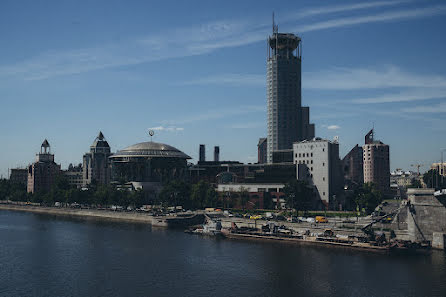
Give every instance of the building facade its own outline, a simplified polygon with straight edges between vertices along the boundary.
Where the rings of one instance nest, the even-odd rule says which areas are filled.
[[[342,191],[342,178],[341,167],[339,157],[339,143],[330,141],[319,138],[316,138],[310,141],[306,140],[299,142],[293,143],[294,159],[294,165],[296,163],[297,179],[306,181],[314,187],[317,198],[321,200],[325,207],[337,206],[336,195]]]
[[[348,180],[357,185],[361,185],[364,181],[363,172],[363,152],[362,148],[358,144],[352,148],[348,154],[343,158],[342,163],[344,174],[344,179]]]
[[[446,176],[446,162],[440,163],[442,162],[437,162],[439,163],[434,163],[431,165],[431,169],[436,170],[439,174],[441,176]]]
[[[112,154],[111,153],[110,147],[104,136],[101,131],[98,136],[90,147],[90,152],[85,154],[83,157],[83,181],[82,185],[86,186],[94,182],[100,184],[109,184],[111,172],[109,158]]]
[[[28,167],[28,176],[27,191],[31,193],[42,192],[48,192],[51,188],[60,174],[60,165],[54,162],[54,154],[51,154],[50,146],[47,140],[45,139],[41,146],[40,153],[36,154],[36,160],[33,164]]]
[[[79,166],[74,166],[70,164],[67,170],[63,170],[62,172],[68,181],[69,185],[73,187],[80,188],[83,186],[83,171],[82,164],[77,165]]]
[[[258,162],[256,163],[262,164],[267,163],[267,138],[260,138],[257,146],[258,148]]]
[[[25,169],[19,168],[13,168],[15,169],[11,169],[9,178],[12,183],[18,184],[22,185],[26,187],[27,186],[28,178],[28,169],[24,168]]]
[[[368,139],[366,135],[366,143],[363,147],[363,165],[364,183],[374,183],[381,192],[387,196],[390,192],[390,169],[389,150],[389,146],[379,141],[373,139],[373,128],[368,134]]]
[[[187,178],[187,160],[192,158],[176,148],[163,143],[149,142],[144,142],[130,146],[119,151],[110,157],[112,169],[112,181],[119,183],[132,183],[133,187],[138,189],[142,189],[147,192],[151,191],[158,194],[163,184],[173,180],[181,180]]]
[[[309,124],[309,107],[302,107],[301,102],[301,40],[298,36],[288,33],[278,33],[278,28],[273,24],[273,34],[268,39],[267,76],[267,115],[268,121],[267,125],[268,129],[267,138],[267,162],[272,164],[273,150],[293,149],[293,143],[295,142],[313,138],[315,133],[314,124]]]

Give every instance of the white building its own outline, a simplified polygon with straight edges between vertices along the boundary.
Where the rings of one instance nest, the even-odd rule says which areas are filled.
[[[317,195],[327,208],[331,204],[337,206],[336,196],[342,188],[342,174],[339,156],[339,145],[337,141],[330,141],[319,138],[315,138],[312,140],[305,140],[301,142],[297,142],[293,144],[293,161],[296,165],[297,175],[297,180],[303,180],[314,186]]]

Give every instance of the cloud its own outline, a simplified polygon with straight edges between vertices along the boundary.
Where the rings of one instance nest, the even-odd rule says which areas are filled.
[[[209,120],[214,120],[218,119],[231,117],[239,115],[243,115],[251,113],[260,113],[258,112],[266,113],[266,105],[247,105],[245,106],[236,106],[228,108],[218,108],[205,111],[201,112],[197,114],[186,117],[168,121],[165,122],[174,125],[178,125],[178,124],[182,125],[197,122]]]
[[[352,103],[361,104],[375,104],[382,103],[405,102],[416,101],[433,99],[446,98],[446,88],[444,89],[418,89],[404,90],[399,92],[382,95],[373,97],[369,97],[351,100]]]
[[[199,25],[177,28],[154,34],[126,40],[119,43],[114,43],[65,51],[50,51],[35,56],[16,64],[0,66],[0,77],[17,77],[27,80],[39,80],[64,75],[78,74],[107,68],[125,66],[167,59],[207,54],[218,49],[241,46],[265,40],[266,36],[270,33],[270,25],[254,19],[245,19],[241,20],[223,20]],[[385,22],[439,15],[446,13],[446,5],[429,6],[429,7],[395,11],[364,16],[339,18],[326,21],[300,25],[293,30],[300,33],[367,23]],[[389,1],[380,1],[373,4],[365,2],[351,5],[337,6],[329,6],[304,10],[286,21],[295,23],[303,18],[299,14],[316,15],[391,5]],[[406,2],[396,0],[396,4]]]
[[[446,102],[443,102],[438,104],[429,106],[424,105],[407,108],[404,108],[400,111],[407,113],[446,113]]]
[[[311,89],[342,90],[371,89],[401,87],[413,87],[446,88],[446,77],[437,75],[423,75],[407,72],[393,65],[376,68],[343,68],[339,67],[317,72],[308,72],[303,74],[303,87]]]
[[[344,5],[338,5],[322,7],[318,7],[308,8],[304,9],[298,13],[292,16],[299,18],[332,13],[343,12],[358,10],[370,8],[377,8],[381,7],[399,5],[397,4],[412,2],[411,0],[402,0],[400,1],[386,1],[366,2]]]
[[[253,74],[222,74],[218,75],[213,75],[205,77],[199,78],[194,79],[179,83],[181,85],[223,85],[246,86],[264,86],[266,82],[266,78],[265,75]]]
[[[420,18],[425,17],[439,15],[446,13],[446,5],[438,5],[424,8],[420,8],[396,11],[356,17],[351,17],[339,18],[326,21],[313,23],[314,24],[303,25],[296,28],[295,31],[302,33],[312,31],[336,28],[369,23],[387,22],[406,19]]]
[[[158,127],[154,127],[148,128],[148,130],[159,131],[166,131],[170,132],[177,131],[183,131],[184,129],[183,127],[169,126],[156,126]]]
[[[331,125],[327,126],[327,129],[330,130],[336,130],[340,129],[340,126],[336,125]]]
[[[240,123],[231,125],[230,128],[235,129],[250,129],[262,127],[265,127],[266,123],[264,122],[249,122],[245,123]]]
[[[341,128],[340,126],[336,125],[322,125],[322,128],[325,128],[329,130],[337,130]]]

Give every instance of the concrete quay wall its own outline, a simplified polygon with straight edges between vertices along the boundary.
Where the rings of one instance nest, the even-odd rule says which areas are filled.
[[[124,212],[104,210],[86,209],[78,209],[60,208],[50,207],[28,206],[0,204],[0,210],[22,211],[36,213],[55,215],[76,217],[91,218],[114,220],[124,221],[131,222],[138,222],[152,224],[152,216],[145,213],[129,212]]]

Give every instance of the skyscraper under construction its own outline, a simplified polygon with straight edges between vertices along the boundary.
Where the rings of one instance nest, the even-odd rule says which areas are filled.
[[[301,39],[296,35],[289,33],[278,33],[278,26],[275,25],[273,20],[273,34],[268,39],[267,76],[267,111],[268,115],[267,148],[267,162],[272,164],[272,159],[273,151],[288,149],[292,149],[294,142],[315,138],[314,137],[315,132],[314,125],[309,123],[309,107],[302,107],[301,102],[301,56],[302,52],[301,43]]]

